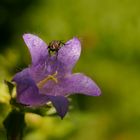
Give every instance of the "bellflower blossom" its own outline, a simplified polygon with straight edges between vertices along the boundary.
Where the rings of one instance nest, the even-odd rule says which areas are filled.
[[[12,81],[16,82],[17,98],[17,102],[24,104],[31,107],[36,107],[41,106],[45,104],[50,101],[51,101],[57,112],[60,117],[63,118],[67,112],[68,108],[68,100],[66,97],[72,94],[81,94],[93,96],[98,96],[102,93],[98,87],[93,80],[81,73],[76,73],[72,74],[72,70],[75,64],[79,58],[80,57],[81,49],[81,45],[79,40],[75,37],[72,39],[68,41],[62,46],[58,52],[57,58],[55,55],[50,55],[48,52],[47,44],[41,39],[37,36],[32,34],[25,34],[24,33],[23,38],[29,50],[31,55],[32,61],[31,65],[15,75]]]

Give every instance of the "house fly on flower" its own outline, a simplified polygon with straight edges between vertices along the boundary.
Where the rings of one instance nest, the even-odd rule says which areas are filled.
[[[56,58],[58,56],[58,52],[63,45],[64,45],[66,44],[61,41],[57,40],[54,40],[50,42],[48,46],[48,51],[50,56],[52,52],[53,54],[53,51],[56,55]]]

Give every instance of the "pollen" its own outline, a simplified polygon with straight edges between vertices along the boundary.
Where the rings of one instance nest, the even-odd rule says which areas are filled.
[[[52,80],[56,83],[58,83],[58,81],[56,77],[58,73],[57,70],[53,75],[49,75],[39,82],[37,83],[37,87],[40,88],[41,88],[50,80]]]

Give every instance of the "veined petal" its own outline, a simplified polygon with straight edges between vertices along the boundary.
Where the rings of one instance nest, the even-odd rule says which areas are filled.
[[[66,114],[68,110],[68,104],[69,106],[68,99],[62,96],[48,96],[49,100],[51,101],[57,112],[59,116],[63,119],[63,118]]]
[[[72,39],[65,43],[65,45],[59,50],[58,54],[58,58],[57,58],[60,63],[63,67],[64,70],[67,71],[71,71],[75,64],[79,58],[81,53],[81,45],[79,39],[78,41],[78,37],[77,39],[76,37]]]
[[[72,74],[72,75],[70,74],[66,77],[57,83],[49,82],[46,86],[42,88],[42,93],[45,94],[45,91],[49,91],[48,92],[47,94],[51,95],[60,96],[67,96],[73,94],[82,94],[92,96],[98,96],[102,93],[101,92],[99,88],[95,82],[91,79],[83,74],[79,73],[75,73],[77,74]]]
[[[25,34],[24,33],[23,38],[26,44],[29,49],[32,59],[32,64],[35,65],[39,62],[44,62],[48,54],[47,46],[45,42],[37,36],[32,34]]]
[[[71,76],[64,82],[66,86],[66,92],[65,90],[66,95],[69,95],[77,93],[82,94],[93,96],[98,96],[102,93],[101,92],[99,88],[93,80],[83,74],[79,73],[75,73],[77,74],[74,74]]]
[[[24,69],[24,70],[20,72],[15,75],[12,81],[16,82],[17,88],[16,87],[17,93],[17,102],[27,105],[32,106],[39,106],[46,103],[48,98],[44,95],[39,94],[39,91],[35,83],[31,77],[30,77],[29,73],[29,69]]]

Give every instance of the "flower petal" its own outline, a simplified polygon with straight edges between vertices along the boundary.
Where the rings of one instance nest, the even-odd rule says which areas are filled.
[[[17,86],[17,102],[19,102],[19,103],[31,106],[39,106],[46,103],[48,99],[45,95],[43,95],[39,94],[39,91],[35,83],[28,73],[29,69],[24,69],[24,70],[20,72],[15,75],[12,81],[16,82]]]
[[[38,62],[42,62],[42,61],[44,62],[48,54],[47,46],[45,42],[41,39],[35,35],[31,34],[25,34],[24,33],[23,38],[27,46],[28,47],[31,54],[32,60],[32,62],[35,66]]]
[[[78,37],[77,39],[76,37],[72,39],[65,43],[64,47],[63,45],[62,47],[59,51],[58,54],[58,58],[57,58],[60,63],[64,68],[63,69],[67,70],[65,71],[70,71],[70,73],[72,69],[79,58],[80,57],[81,49],[81,45],[79,39],[78,41]]]
[[[66,114],[68,110],[68,106],[69,104],[67,98],[66,98],[62,96],[48,96],[49,99],[52,103],[56,109],[57,112],[59,116],[63,119],[63,118]]]
[[[66,88],[64,89],[66,89],[65,93],[67,93],[66,95],[74,94],[76,93],[88,95],[93,96],[98,96],[102,93],[101,92],[99,88],[93,80],[83,74],[79,73],[75,73],[77,74],[74,74],[71,76],[66,80],[64,82],[66,86]]]
[[[46,84],[42,89],[42,94],[45,94],[47,90],[47,95],[63,96],[67,96],[73,94],[82,94],[92,96],[98,96],[102,93],[101,92],[99,88],[93,80],[83,74],[79,73],[75,73],[77,74],[74,74],[70,75],[72,74],[66,75],[68,76],[63,79],[62,79],[57,83],[51,82],[51,81]]]

